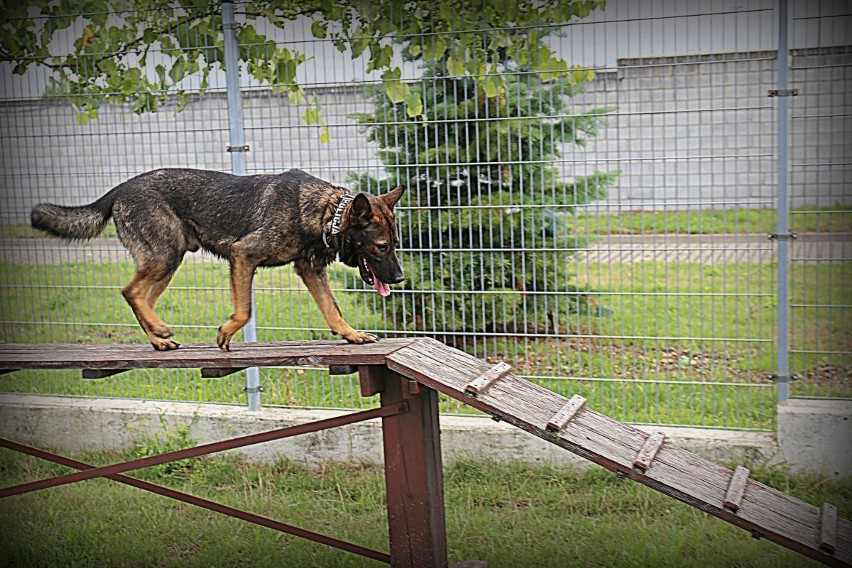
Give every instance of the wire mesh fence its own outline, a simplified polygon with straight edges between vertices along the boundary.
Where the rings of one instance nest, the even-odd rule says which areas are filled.
[[[422,116],[410,117],[402,103],[390,102],[380,73],[368,72],[367,57],[337,50],[332,39],[316,38],[312,20],[301,16],[281,29],[266,26],[277,47],[307,55],[293,76],[305,93],[294,98],[292,79],[241,77],[248,174],[275,173],[294,167],[350,189],[377,193],[398,182],[409,188],[397,211],[406,281],[384,300],[350,270],[338,265],[329,271],[336,297],[349,324],[384,336],[429,335],[487,359],[508,361],[517,373],[565,394],[580,393],[600,411],[637,423],[772,429],[775,418],[778,326],[776,243],[766,237],[776,231],[778,138],[775,100],[767,94],[776,87],[778,12],[772,1],[729,10],[712,3],[611,3],[587,17],[501,30],[509,37],[536,33],[547,48],[580,67],[570,83],[522,66],[470,73],[400,59],[401,77],[422,102]],[[146,99],[157,111],[134,113],[131,104],[102,104],[93,120],[81,115],[61,92],[45,95],[46,75],[33,71],[15,77],[6,61],[0,115],[2,174],[2,342],[136,342],[144,339],[119,291],[133,276],[133,263],[111,230],[86,243],[68,243],[39,236],[27,228],[29,210],[37,201],[86,204],[131,176],[164,166],[230,170],[227,100],[219,67],[206,78],[190,73],[174,89]],[[790,17],[792,98],[790,118],[791,229],[800,235],[791,245],[790,296],[792,395],[844,397],[852,396],[850,316],[849,65],[849,15],[830,2],[795,8]],[[202,379],[192,373],[137,371],[89,382],[61,372],[17,374],[0,377],[4,391],[241,403],[246,399],[240,378]],[[182,342],[210,342],[231,311],[227,265],[203,253],[189,254],[156,309]],[[255,281],[257,332],[261,341],[330,338],[326,325],[296,274],[286,267],[260,271]],[[375,403],[360,397],[356,378],[308,368],[262,369],[263,404],[357,408]],[[486,30],[458,29],[397,37],[410,53],[436,52]],[[210,51],[221,42],[213,33],[176,42]],[[236,3],[237,23],[262,29],[247,4]],[[242,51],[270,49],[268,44],[240,34]],[[75,15],[74,38],[84,37],[90,15]],[[465,412],[449,400],[444,411]]]

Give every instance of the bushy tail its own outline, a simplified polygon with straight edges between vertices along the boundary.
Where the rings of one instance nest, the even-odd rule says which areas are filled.
[[[112,207],[114,200],[112,194],[108,193],[93,203],[81,206],[63,206],[47,203],[36,204],[31,213],[31,223],[34,228],[55,236],[70,239],[92,239],[101,233],[112,214]]]

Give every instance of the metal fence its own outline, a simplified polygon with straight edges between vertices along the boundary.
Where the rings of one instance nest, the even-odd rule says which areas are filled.
[[[557,54],[596,72],[593,80],[565,96],[527,71],[505,78],[507,113],[490,110],[460,122],[451,104],[470,99],[464,84],[403,62],[404,79],[421,90],[429,123],[417,127],[370,91],[382,79],[367,72],[364,57],[352,59],[310,33],[311,21],[298,18],[278,42],[309,57],[296,74],[310,101],[316,96],[330,140],[321,140],[322,125],[304,122],[305,106],[243,75],[241,89],[245,174],[270,173],[296,167],[338,184],[374,192],[390,179],[410,187],[398,211],[407,281],[387,299],[378,298],[349,268],[332,268],[333,290],[349,323],[382,336],[431,335],[485,358],[508,361],[518,373],[563,393],[582,393],[597,410],[637,423],[773,429],[778,396],[849,397],[852,393],[850,190],[850,17],[843,2],[796,3],[785,17],[785,3],[764,1],[733,9],[706,2],[643,3],[610,1],[604,13],[548,27],[547,43]],[[5,62],[0,112],[2,252],[0,339],[5,342],[138,342],[144,339],[118,290],[133,276],[132,261],[111,233],[87,243],[68,243],[36,236],[25,228],[35,202],[87,203],[130,176],[163,166],[233,170],[225,76],[214,72],[208,92],[192,95],[179,113],[176,99],[152,113],[135,114],[123,105],[104,105],[97,119],[82,124],[62,97],[43,96],[45,78],[35,71],[16,77]],[[58,394],[243,403],[244,378],[202,379],[189,373],[137,371],[90,382],[62,372],[5,375],[0,390]],[[227,266],[202,253],[189,254],[157,308],[182,342],[211,341],[230,312]],[[260,272],[255,282],[257,336],[262,341],[331,337],[297,276],[287,267]],[[356,408],[375,404],[360,397],[355,377],[329,376],[326,370],[261,369],[262,404]],[[490,186],[482,181],[491,171],[506,172],[511,181]],[[423,46],[435,36],[405,38]],[[236,3],[237,25],[247,21]],[[444,400],[447,412],[465,411]],[[442,40],[449,43],[460,33],[449,31]],[[181,88],[193,93],[192,77]],[[572,142],[575,127],[584,143]]]

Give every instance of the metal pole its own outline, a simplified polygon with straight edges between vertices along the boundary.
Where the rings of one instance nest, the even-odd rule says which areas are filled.
[[[790,241],[788,199],[788,56],[788,11],[787,0],[779,0],[778,9],[777,87],[778,91],[776,116],[777,124],[777,247],[777,316],[778,323],[777,338],[777,394],[779,403],[788,399],[789,362],[789,247]]]
[[[245,143],[243,125],[240,84],[239,54],[235,28],[234,7],[233,0],[221,0],[225,58],[225,68],[229,131],[229,145],[228,150],[231,156],[232,172],[236,175],[246,175],[246,153],[248,149]],[[246,368],[246,390],[249,410],[258,410],[261,402],[261,391],[258,367]],[[252,288],[251,309],[251,316],[243,331],[243,337],[245,342],[257,342],[254,290]]]

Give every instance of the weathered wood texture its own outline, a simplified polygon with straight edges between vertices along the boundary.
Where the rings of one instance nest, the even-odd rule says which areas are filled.
[[[17,369],[34,368],[52,369],[76,368],[89,370],[90,376],[106,376],[108,371],[136,368],[188,368],[225,369],[298,365],[349,365],[360,369],[363,394],[368,395],[383,391],[381,367],[450,396],[620,474],[750,531],[754,535],[771,540],[830,566],[852,567],[852,521],[837,516],[832,506],[816,507],[751,479],[735,472],[663,441],[659,444],[643,431],[613,419],[555,393],[508,372],[471,396],[466,387],[492,369],[491,365],[434,340],[424,338],[387,340],[367,345],[350,345],[341,341],[288,342],[233,345],[231,352],[223,352],[212,345],[189,345],[165,354],[140,345],[38,345],[0,344],[0,373]],[[633,470],[638,455],[650,445],[657,450],[644,471]],[[420,392],[408,385],[408,394]],[[566,409],[573,414],[565,421]]]
[[[510,373],[473,398],[466,395],[465,389],[473,377],[479,377],[491,367],[486,363],[431,339],[421,339],[389,355],[386,362],[389,368],[577,454],[589,460],[749,531],[831,566],[852,566],[852,523],[842,518],[837,520],[836,543],[833,554],[825,553],[825,538],[821,538],[821,509],[750,479],[736,513],[725,509],[724,505],[733,471],[665,442],[660,445],[645,471],[633,471],[634,462],[650,437],[647,433],[594,411],[585,405],[557,432],[548,429],[548,425],[570,400]]]
[[[742,466],[737,466],[733,474],[725,496],[724,507],[733,512],[737,512],[742,501],[749,478],[749,470]]]
[[[409,379],[384,368],[384,383],[380,397],[382,408],[395,407],[407,401],[408,412],[382,418],[389,536],[392,568],[444,568],[448,566],[438,405],[438,393],[433,389],[424,389],[415,395],[410,392]]]
[[[575,394],[567,402],[546,425],[548,430],[559,432],[574,416],[586,402],[586,398]]]
[[[214,344],[183,345],[177,350],[162,352],[156,351],[148,345],[0,344],[0,370],[39,369],[82,369],[87,371],[86,375],[94,378],[99,374],[94,371],[125,370],[143,368],[203,368],[208,376],[216,376],[214,369],[243,369],[249,367],[368,365],[384,365],[386,356],[398,349],[411,343],[412,339],[387,339],[375,343],[364,345],[353,345],[343,341],[304,341],[265,343],[247,343],[231,344],[231,351],[223,351]]]
[[[485,372],[478,376],[466,386],[465,391],[469,394],[475,396],[487,389],[492,384],[504,376],[510,371],[511,367],[504,362],[500,362],[490,368]]]
[[[660,432],[654,432],[646,439],[637,456],[633,463],[634,470],[644,473],[651,467],[651,463],[664,443],[665,435]]]

